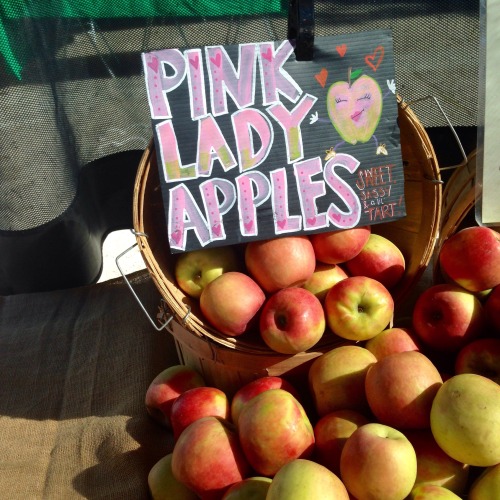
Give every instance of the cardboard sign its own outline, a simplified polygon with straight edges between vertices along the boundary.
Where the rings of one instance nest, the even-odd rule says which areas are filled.
[[[142,54],[169,239],[171,253],[211,246],[219,246],[289,235],[308,234],[386,222],[405,216],[404,180],[397,120],[398,111],[395,93],[392,37],[390,31],[376,31],[358,34],[315,38],[314,60],[296,61],[292,42],[288,40],[225,46],[210,46],[185,50],[168,49]]]

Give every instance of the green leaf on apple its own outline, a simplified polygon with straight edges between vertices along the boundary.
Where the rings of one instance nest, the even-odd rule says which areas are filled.
[[[351,83],[363,73],[362,67],[351,72],[350,77]]]

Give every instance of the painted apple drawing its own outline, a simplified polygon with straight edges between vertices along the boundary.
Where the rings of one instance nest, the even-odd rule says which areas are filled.
[[[359,142],[363,143],[368,141],[373,135],[378,125],[381,115],[383,98],[381,90],[376,80],[369,76],[363,75],[352,82],[349,76],[348,81],[339,81],[332,84],[329,89],[327,96],[327,108],[331,122],[343,140],[353,145]]]

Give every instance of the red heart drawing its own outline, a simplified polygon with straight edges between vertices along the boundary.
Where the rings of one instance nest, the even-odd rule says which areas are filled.
[[[346,53],[347,49],[347,48],[346,44],[341,44],[343,45],[336,46],[336,49],[340,57],[344,57]]]
[[[277,223],[280,229],[284,229],[285,228],[287,224],[287,220],[285,219],[281,220],[278,220]]]
[[[262,56],[262,57],[268,61],[271,62],[272,58],[272,52],[270,46],[265,53],[263,51]]]
[[[249,232],[253,226],[253,220],[248,221],[250,222],[244,223],[244,225],[245,229]]]
[[[199,59],[198,55],[196,55],[192,58],[189,58],[189,61],[192,66],[197,70],[198,70],[199,66]]]
[[[215,66],[220,67],[221,65],[221,61],[222,57],[220,52],[218,52],[215,57],[216,58],[210,58],[211,61]]]
[[[325,87],[328,75],[328,70],[327,72],[326,68],[322,68],[320,72],[319,73],[314,75],[319,84],[324,88]]]
[[[158,58],[157,58],[153,56],[149,62],[147,64],[156,74],[158,71],[159,63]]]
[[[374,71],[376,71],[380,65],[384,57],[384,47],[382,46],[378,46],[373,53],[365,56],[365,60],[366,64],[370,66]]]

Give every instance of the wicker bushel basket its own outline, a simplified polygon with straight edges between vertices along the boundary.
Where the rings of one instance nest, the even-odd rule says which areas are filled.
[[[152,143],[144,152],[138,168],[133,199],[134,228],[137,234],[137,243],[148,270],[166,305],[175,319],[168,326],[176,342],[180,362],[198,369],[209,383],[231,393],[246,382],[263,375],[287,375],[291,377],[304,371],[314,358],[336,346],[346,342],[327,331],[320,342],[312,350],[291,356],[279,354],[269,349],[260,338],[258,332],[250,332],[238,337],[227,337],[211,327],[202,317],[198,302],[185,295],[176,285],[174,274],[175,257],[170,254],[166,233],[166,226],[155,150]],[[404,277],[394,292],[396,311],[429,264],[439,234],[442,194],[439,168],[432,145],[423,127],[411,109],[406,104],[399,102],[399,121],[405,177],[405,193],[407,216],[396,221],[372,226],[373,231],[388,238],[398,245],[405,257],[407,265]]]

